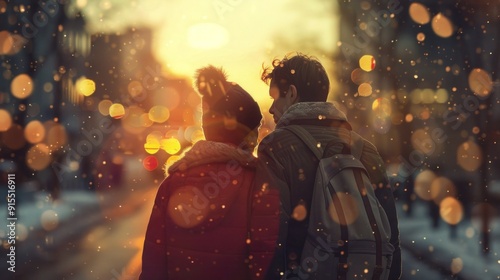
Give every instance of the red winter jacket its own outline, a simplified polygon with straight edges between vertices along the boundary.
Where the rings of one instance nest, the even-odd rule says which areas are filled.
[[[170,174],[161,185],[158,191],[145,237],[141,280],[168,279],[255,279],[262,278],[272,258],[278,231],[279,198],[277,194],[259,186],[252,187],[255,173],[256,159],[249,153],[228,144],[199,140],[186,155],[169,169]]]

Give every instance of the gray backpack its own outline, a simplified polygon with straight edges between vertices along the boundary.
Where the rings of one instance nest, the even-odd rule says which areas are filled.
[[[359,160],[363,149],[363,139],[359,139],[354,146],[355,157],[351,152],[353,131],[351,134],[351,145],[345,145],[342,153],[324,157],[329,148],[318,147],[318,143],[308,131],[297,125],[290,125],[285,128],[300,138],[319,160],[311,204],[307,237],[303,249],[298,275],[299,279],[388,279],[394,248],[390,242],[390,226],[386,214],[375,195],[374,190],[364,166]]]

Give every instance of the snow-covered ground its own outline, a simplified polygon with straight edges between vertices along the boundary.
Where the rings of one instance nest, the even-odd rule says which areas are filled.
[[[407,216],[402,209],[402,205],[398,204],[399,224],[402,247],[416,263],[412,263],[409,259],[402,259],[406,270],[410,269],[411,275],[405,275],[405,279],[432,279],[419,274],[420,266],[425,272],[430,267],[443,273],[442,279],[465,279],[469,280],[500,279],[500,227],[498,218],[492,220],[490,225],[491,243],[489,255],[483,255],[480,235],[479,222],[472,220],[465,220],[456,226],[456,236],[452,238],[449,226],[442,222],[438,228],[433,229],[426,205],[416,202],[411,216]]]

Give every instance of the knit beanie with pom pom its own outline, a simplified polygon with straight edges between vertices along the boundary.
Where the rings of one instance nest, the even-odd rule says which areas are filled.
[[[205,138],[210,141],[230,143],[239,146],[243,144],[250,133],[256,133],[257,129],[261,125],[262,116],[260,109],[256,101],[252,98],[250,94],[237,84],[232,82],[227,82],[227,77],[222,69],[211,65],[197,70],[195,85],[198,91],[202,95],[203,111],[203,129],[205,134]]]

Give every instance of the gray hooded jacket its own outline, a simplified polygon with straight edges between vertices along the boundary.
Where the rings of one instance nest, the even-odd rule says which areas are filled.
[[[276,125],[276,129],[262,140],[258,149],[258,158],[265,163],[267,170],[257,170],[257,183],[262,184],[271,183],[280,190],[282,208],[280,227],[280,237],[276,245],[276,251],[274,261],[268,272],[268,279],[279,279],[284,271],[300,264],[302,250],[306,237],[312,193],[318,161],[314,154],[309,149],[299,138],[289,131],[281,128],[289,125],[298,124],[304,127],[322,146],[335,143],[329,150],[334,153],[340,153],[344,144],[350,143],[350,136],[353,141],[364,141],[363,149],[360,160],[364,165],[375,188],[375,192],[390,221],[391,229],[391,244],[395,247],[390,279],[399,279],[401,272],[401,254],[399,242],[399,233],[393,191],[389,183],[383,161],[374,145],[351,130],[344,113],[337,109],[332,103],[324,102],[300,102],[291,106],[285,113]],[[292,217],[292,212],[298,205],[302,205],[305,210],[305,218]]]

